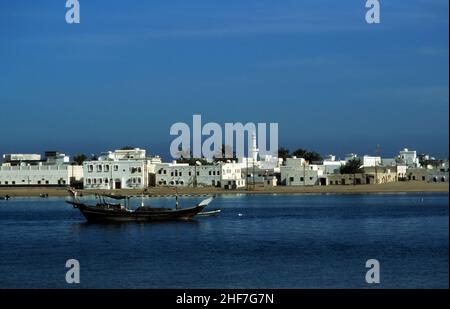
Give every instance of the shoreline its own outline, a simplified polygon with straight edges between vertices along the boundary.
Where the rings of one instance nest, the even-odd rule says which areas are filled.
[[[175,189],[170,187],[150,187],[144,190],[140,189],[104,190],[77,190],[84,195],[90,195],[106,193],[111,193],[123,195],[143,195],[153,197],[163,196],[184,195],[235,195],[239,194],[260,195],[266,194],[270,195],[277,194],[283,195],[296,194],[366,194],[389,193],[449,193],[449,183],[433,183],[415,182],[411,181],[409,182],[400,182],[384,184],[358,185],[309,186],[305,187],[301,186],[291,187],[282,186],[274,187],[269,187],[257,186],[256,188],[248,190],[244,189],[232,190],[226,190],[218,188],[207,187],[191,188],[184,187]],[[11,197],[37,197],[43,194],[48,194],[49,197],[60,196],[69,196],[67,189],[58,187],[38,187],[28,188],[24,187],[18,188],[4,187],[0,189],[0,197],[8,195]]]

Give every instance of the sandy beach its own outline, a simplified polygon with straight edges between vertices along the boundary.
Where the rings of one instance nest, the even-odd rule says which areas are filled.
[[[210,195],[233,194],[309,194],[313,193],[318,194],[353,194],[376,193],[424,192],[449,192],[449,183],[443,183],[405,182],[392,183],[373,185],[355,185],[313,186],[269,187],[258,186],[253,189],[225,190],[218,188],[205,187],[201,188],[187,188],[151,187],[144,190],[115,190],[114,194],[133,195],[141,195],[156,196],[173,195],[177,194],[182,195]],[[0,188],[0,197],[8,195],[12,197],[40,196],[42,194],[48,194],[49,197],[54,196],[68,196],[68,191],[64,188],[47,187],[19,188]],[[106,192],[111,193],[111,191],[97,190],[78,190],[84,195],[96,194]]]

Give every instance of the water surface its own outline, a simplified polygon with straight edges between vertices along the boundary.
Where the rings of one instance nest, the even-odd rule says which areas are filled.
[[[365,283],[365,261],[376,258],[381,264],[381,288],[448,288],[448,238],[449,234],[448,194],[368,194],[364,195],[278,195],[254,196],[236,195],[219,197],[208,207],[223,209],[218,217],[199,218],[191,222],[98,224],[87,224],[78,210],[65,203],[63,198],[18,198],[8,201],[0,201],[0,288],[74,288],[65,282],[65,261],[73,258],[79,260],[81,267],[81,288],[363,288],[372,287]],[[173,206],[174,198],[149,199],[156,206]],[[180,205],[192,205],[201,199],[183,198]]]

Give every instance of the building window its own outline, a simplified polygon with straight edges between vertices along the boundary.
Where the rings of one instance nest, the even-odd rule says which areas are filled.
[[[91,183],[91,179],[89,178],[87,178],[86,182],[89,186]]]
[[[93,172],[93,165],[88,165],[88,172]]]
[[[106,171],[104,172],[109,172],[110,166],[109,165],[105,165],[104,169]]]
[[[300,181],[304,182],[302,181],[304,181],[304,177],[300,177]]]
[[[49,184],[49,183],[48,179],[46,182],[45,180],[45,184]]]
[[[118,171],[118,167],[119,169],[118,165],[114,165],[114,171]]]
[[[140,185],[142,181],[140,177],[138,179],[137,177],[137,181]]]
[[[101,183],[102,185],[102,178],[99,178],[98,180],[100,185]]]
[[[179,175],[181,178],[182,176],[182,172],[180,170]]]
[[[292,182],[294,181],[294,177],[290,177],[289,179],[291,183]]]
[[[97,165],[97,172],[102,172],[102,165]]]
[[[106,184],[110,183],[109,182],[109,181],[106,177],[104,180],[105,185]]]

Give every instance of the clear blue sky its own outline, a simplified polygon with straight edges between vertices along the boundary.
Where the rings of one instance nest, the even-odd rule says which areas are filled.
[[[256,0],[122,1],[79,0],[81,7],[81,22],[78,26],[65,24],[65,1],[5,0],[0,3],[0,152],[42,152],[53,148],[67,153],[95,153],[131,144],[168,157],[170,141],[169,127],[177,121],[190,122],[194,113],[201,113],[205,122],[280,122],[280,145],[293,150],[300,147],[341,156],[346,153],[373,154],[378,143],[384,156],[392,156],[401,148],[406,147],[448,158],[449,100],[448,0],[400,0],[382,1],[380,25],[370,25],[365,22],[364,0],[340,1]]]

